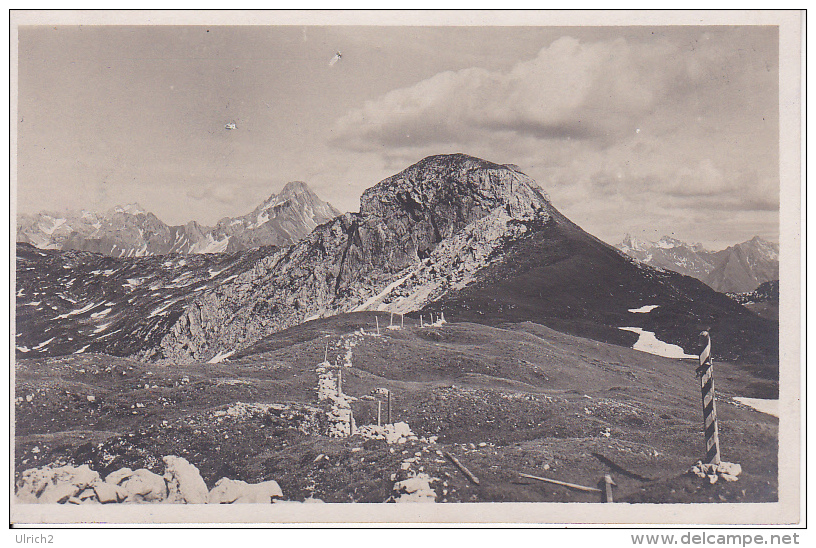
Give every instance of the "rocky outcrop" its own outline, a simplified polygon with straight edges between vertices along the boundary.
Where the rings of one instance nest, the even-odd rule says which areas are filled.
[[[50,466],[26,470],[16,483],[16,496],[19,503],[60,504],[162,503],[193,504],[270,503],[284,497],[279,484],[273,480],[252,484],[243,481],[223,478],[217,481],[213,489],[209,491],[197,468],[185,459],[177,456],[164,456],[165,474],[161,476],[146,469],[133,470],[124,468],[112,472],[102,481],[98,473],[92,470],[86,465],[76,467],[68,465],[58,467]]]
[[[159,502],[163,501],[167,498],[168,492],[167,485],[163,477],[146,469],[139,469],[133,472],[128,468],[124,468],[109,475],[105,478],[106,483],[113,484],[121,487],[133,501],[140,502]]]
[[[26,470],[18,481],[16,492],[19,501],[25,503],[65,503],[101,481],[98,473],[92,470],[86,465],[76,467],[71,466],[51,467]]]
[[[359,213],[348,213],[318,227],[300,243],[268,256],[234,280],[202,295],[185,310],[158,347],[145,355],[149,358],[185,362],[207,359],[221,351],[228,351],[251,343],[268,334],[314,318],[366,307],[416,309],[459,284],[467,282],[467,276],[485,265],[503,243],[526,232],[525,223],[547,223],[551,207],[545,193],[526,175],[499,165],[460,154],[430,157],[364,192]],[[401,306],[393,302],[401,296]]]

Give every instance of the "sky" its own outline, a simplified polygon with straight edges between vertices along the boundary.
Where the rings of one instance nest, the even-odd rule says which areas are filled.
[[[652,240],[668,235],[717,250],[757,235],[776,242],[779,238],[779,157],[778,32],[775,26],[502,27],[252,26],[20,26],[18,35],[17,192],[19,213],[86,209],[101,211],[135,201],[170,225],[195,220],[205,225],[249,212],[288,182],[300,179],[341,211],[358,211],[361,192],[429,155],[461,152],[501,164],[514,163],[548,192],[554,206],[587,231],[614,245],[627,233]]]

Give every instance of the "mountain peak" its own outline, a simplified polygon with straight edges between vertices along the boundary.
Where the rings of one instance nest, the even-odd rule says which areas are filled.
[[[311,193],[311,189],[305,182],[299,181],[292,181],[287,183],[282,189],[278,196],[285,199],[287,197],[294,196],[300,194],[307,193]]]
[[[529,217],[549,208],[549,199],[534,180],[520,172],[501,165],[461,153],[429,156],[410,166],[401,172],[382,181],[364,192],[361,198],[361,214],[371,214],[383,217],[402,216],[406,214],[413,218],[427,215],[435,211],[450,211],[449,217],[458,217],[454,223],[457,227],[460,221],[469,221],[499,207],[506,207],[508,215],[515,217]]]

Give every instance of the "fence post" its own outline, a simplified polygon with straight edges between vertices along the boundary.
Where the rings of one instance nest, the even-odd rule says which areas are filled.
[[[376,327],[377,331],[377,335],[380,335],[379,325],[378,321],[378,317],[376,316],[375,315]]]
[[[377,427],[381,426],[381,406],[382,402],[378,398],[377,403]]]
[[[391,392],[389,389],[387,392],[387,424],[392,424],[392,409],[391,396]]]
[[[720,451],[718,435],[718,428],[715,401],[715,392],[713,382],[713,364],[711,356],[711,340],[708,331],[703,331],[700,335],[706,339],[706,344],[699,358],[700,364],[696,372],[700,375],[706,449],[705,463],[720,464]]]

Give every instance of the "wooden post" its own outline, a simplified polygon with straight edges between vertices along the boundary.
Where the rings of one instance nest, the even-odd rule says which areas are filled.
[[[375,316],[376,325],[377,335],[380,335],[379,325],[378,320],[379,319]]]
[[[404,328],[404,314],[401,314],[401,328]]]
[[[328,347],[329,343],[327,339],[324,355],[324,363],[328,362],[327,361]]]
[[[717,464],[721,463],[718,433],[718,428],[715,401],[716,397],[713,382],[713,362],[711,356],[711,345],[710,334],[704,330],[700,335],[706,339],[706,345],[699,357],[700,365],[697,371],[700,377],[704,424],[704,431],[706,447],[705,463]]]
[[[468,469],[454,456],[448,452],[444,452],[444,456],[448,458],[470,481],[477,485],[481,484],[480,483],[479,479]]]
[[[393,312],[391,312],[390,315],[390,323],[389,325],[390,327],[393,326]]]
[[[519,476],[540,481],[554,484],[559,485],[573,489],[581,491],[590,492],[595,492],[599,493],[602,492],[600,489],[571,483],[548,478],[546,478],[520,473]]]
[[[616,485],[609,474],[604,475],[605,493],[605,498],[606,498],[605,502],[610,503],[614,502],[613,498],[612,487],[614,485]]]
[[[420,327],[423,328],[424,328],[423,317],[424,316],[420,315]]]
[[[381,406],[382,402],[378,398],[377,403],[377,426],[381,426]]]
[[[392,424],[392,409],[391,396],[391,392],[389,389],[387,392],[387,424]]]

